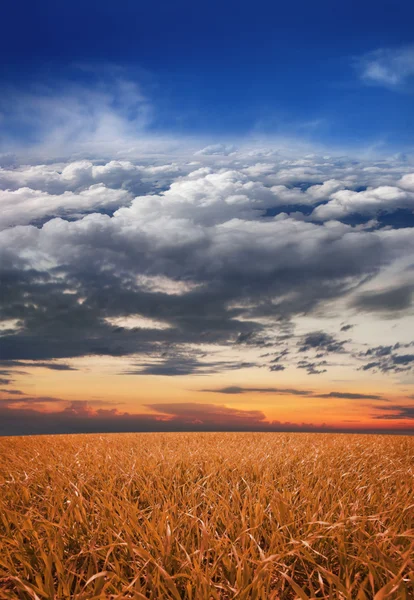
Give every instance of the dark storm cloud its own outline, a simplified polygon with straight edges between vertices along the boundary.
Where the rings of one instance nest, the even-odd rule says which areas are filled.
[[[240,312],[226,307],[227,293],[222,297],[219,290],[195,290],[179,296],[160,292],[150,292],[131,282],[133,274],[123,276],[112,272],[78,273],[74,275],[64,274],[65,282],[61,283],[62,273],[55,280],[50,274],[36,271],[20,273],[15,271],[6,273],[4,289],[2,319],[21,319],[22,326],[15,332],[3,336],[0,351],[0,357],[11,365],[36,366],[22,361],[37,360],[39,366],[59,370],[69,370],[74,368],[60,363],[44,362],[49,359],[83,356],[91,354],[121,356],[130,354],[156,352],[160,344],[173,345],[183,343],[224,343],[236,338],[244,330],[260,330],[262,326],[250,321],[239,322],[234,319]],[[169,328],[164,330],[157,329],[113,327],[106,318],[125,317],[136,313],[145,318],[161,320],[169,324]],[[73,286],[73,293],[64,293],[68,286]],[[22,296],[26,300],[23,307]]]
[[[245,330],[245,334],[255,337],[254,345],[271,345],[271,341],[257,337],[261,326],[253,322],[236,321],[236,317],[243,314],[243,309],[229,309],[228,304],[246,293],[258,295],[263,286],[269,287],[268,273],[260,283],[256,274],[249,283],[249,273],[223,274],[223,281],[211,284],[208,290],[194,290],[179,296],[141,290],[131,282],[132,274],[112,272],[98,268],[92,274],[89,270],[85,273],[76,266],[77,272],[64,273],[64,284],[60,278],[53,279],[49,274],[28,272],[20,273],[7,285],[4,300],[3,319],[21,319],[24,325],[16,332],[2,337],[1,356],[9,359],[42,360],[97,354],[120,356],[148,350],[156,342],[180,343],[185,342],[225,343],[240,334],[240,330]],[[160,319],[170,324],[171,329],[160,331],[126,330],[110,326],[105,318],[126,316],[137,313],[144,317]],[[340,350],[339,344],[335,346],[332,339],[328,345],[321,339],[319,344],[327,351]],[[65,293],[65,286],[73,287],[74,293]],[[238,341],[246,343],[247,339],[239,336]],[[278,313],[277,304],[271,311]],[[296,309],[291,302],[291,310]],[[287,282],[289,287],[295,284]]]
[[[346,324],[341,326],[340,331],[346,332],[347,331],[348,331],[354,327],[354,326],[350,324]]]
[[[356,296],[351,305],[355,308],[368,312],[393,312],[406,310],[411,306],[413,297],[414,287],[413,285],[404,285],[385,290],[372,292],[366,292]]]

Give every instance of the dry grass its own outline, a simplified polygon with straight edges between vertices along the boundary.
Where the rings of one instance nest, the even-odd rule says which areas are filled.
[[[406,600],[414,598],[414,492],[413,479],[414,437],[255,433],[147,434],[89,435],[0,439],[0,598],[91,600],[97,598],[236,599],[391,599]]]

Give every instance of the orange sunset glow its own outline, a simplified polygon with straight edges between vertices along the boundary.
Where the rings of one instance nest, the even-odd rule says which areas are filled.
[[[328,431],[410,431],[410,418],[403,419],[399,413],[404,408],[409,409],[411,405],[404,388],[399,392],[391,382],[383,381],[381,385],[376,381],[366,377],[356,382],[344,367],[338,370],[346,375],[339,381],[322,374],[315,380],[304,374],[295,375],[294,369],[287,369],[276,377],[260,367],[239,368],[236,379],[233,373],[165,376],[158,374],[127,374],[134,366],[124,358],[87,357],[41,365],[25,360],[14,372],[14,385],[20,393],[10,393],[6,386],[2,391],[2,403],[10,417],[17,421],[21,418],[38,419],[41,432],[42,417],[47,424],[63,417],[67,419],[67,427],[83,430],[94,426],[94,420],[105,430],[117,430],[198,429],[228,429]]]

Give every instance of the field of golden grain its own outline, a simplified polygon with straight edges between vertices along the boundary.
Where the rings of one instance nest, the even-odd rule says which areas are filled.
[[[387,599],[408,600],[414,598],[414,437],[278,433],[181,433],[167,434],[72,435],[0,439],[0,599],[77,599],[114,598],[195,600],[214,599]]]

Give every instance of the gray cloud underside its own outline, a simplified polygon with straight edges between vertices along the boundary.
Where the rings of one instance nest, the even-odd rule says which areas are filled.
[[[374,415],[374,419],[391,420],[414,420],[414,405],[408,406],[404,405],[400,405],[394,404],[395,405],[385,406],[386,407],[381,406],[381,409],[386,411],[388,411],[379,415]]]
[[[378,346],[369,348],[364,352],[358,353],[357,358],[364,361],[364,365],[360,367],[360,370],[369,371],[376,371],[384,373],[402,372],[411,370],[414,364],[414,354],[411,352],[407,353],[407,349],[414,348],[414,341],[406,344],[402,344],[398,343],[391,346]]]
[[[355,308],[369,312],[377,312],[393,313],[396,311],[403,311],[409,309],[412,304],[412,300],[414,291],[414,284],[407,284],[380,291],[372,292],[367,292],[356,295],[352,303]]]
[[[124,371],[123,374],[130,375],[160,375],[164,376],[199,375],[204,375],[217,373],[221,371],[236,370],[256,366],[260,366],[256,363],[248,362],[214,361],[202,361],[198,358],[185,356],[180,356],[180,350],[176,348],[173,349],[174,356],[165,359],[165,353],[163,352],[161,357],[161,361],[144,362],[136,365],[133,369]]]
[[[411,310],[412,289],[407,272],[399,287],[367,293],[362,286],[397,261],[414,257],[413,229],[352,225],[340,220],[356,211],[373,216],[379,211],[414,207],[414,175],[411,165],[398,161],[366,163],[334,158],[285,159],[272,152],[263,153],[227,150],[216,156],[217,149],[185,160],[153,161],[82,161],[20,166],[0,170],[0,196],[1,212],[0,255],[1,276],[0,317],[6,324],[0,342],[1,359],[9,361],[37,361],[48,368],[66,369],[52,360],[91,355],[140,356],[131,372],[166,375],[213,372],[254,365],[258,363],[224,362],[189,354],[188,348],[202,345],[247,345],[280,350],[261,363],[272,371],[284,370],[288,349],[280,347],[291,339],[297,315],[311,314],[326,303],[347,298],[350,306],[369,311],[405,314]],[[325,355],[349,353],[348,339],[318,330],[299,338],[292,364],[315,375],[330,367]],[[163,323],[165,327],[115,325],[113,321],[137,316]],[[408,353],[394,352],[393,365],[404,369],[411,364]],[[291,206],[293,212],[264,216],[279,206]],[[298,205],[311,207],[310,215],[296,211]],[[367,356],[364,368],[374,362]]]
[[[326,394],[319,394],[318,397],[323,398],[327,398],[350,399],[366,399],[383,400],[383,398],[379,395],[357,393],[335,392],[331,392]]]
[[[211,392],[225,394],[240,394],[252,392],[265,393],[276,393],[280,394],[301,395],[308,395],[313,393],[307,390],[299,390],[288,388],[279,388],[271,387],[267,388],[253,387],[248,387],[230,386],[225,388],[213,389],[206,389],[201,391],[207,392]]]

